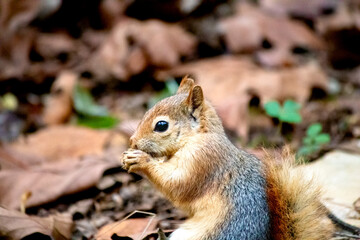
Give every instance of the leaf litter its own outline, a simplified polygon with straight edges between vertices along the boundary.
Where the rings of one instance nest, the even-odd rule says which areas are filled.
[[[310,96],[313,87],[317,87],[326,91],[327,87],[327,79],[325,73],[316,62],[311,62],[305,65],[292,68],[278,69],[264,69],[259,67],[253,63],[247,58],[234,56],[226,56],[203,60],[178,66],[170,70],[158,72],[158,77],[162,79],[172,76],[181,76],[185,74],[191,74],[204,89],[205,96],[211,100],[217,109],[226,127],[234,131],[239,135],[246,138],[249,129],[248,116],[249,112],[247,109],[250,101],[253,96],[257,96],[262,105],[271,100],[283,100],[290,98],[295,100],[300,103],[305,103]],[[221,85],[218,84],[221,79]]]
[[[11,226],[16,228],[24,220],[30,230],[17,238],[41,234],[57,239],[76,239],[93,238],[107,228],[117,229],[124,239],[135,239],[145,230],[148,219],[137,214],[119,224],[128,214],[136,210],[154,212],[158,216],[147,239],[157,239],[154,229],[159,228],[172,232],[186,217],[182,212],[173,208],[148,182],[122,171],[117,158],[128,145],[128,139],[146,110],[154,101],[167,95],[168,80],[190,74],[203,87],[205,95],[217,107],[227,130],[231,131],[237,145],[245,146],[237,140],[238,136],[257,146],[264,138],[272,144],[279,144],[273,135],[277,122],[265,115],[265,103],[276,100],[281,104],[290,99],[301,105],[302,122],[291,125],[291,145],[298,149],[306,138],[306,132],[313,123],[321,122],[323,130],[317,135],[328,133],[331,141],[311,158],[315,159],[326,151],[340,148],[359,153],[360,115],[357,103],[360,59],[356,43],[359,35],[359,4],[355,1],[307,1],[262,0],[257,3],[208,1],[182,1],[154,5],[141,15],[141,1],[125,1],[103,0],[98,5],[52,0],[50,5],[43,5],[43,1],[21,1],[11,0],[2,2],[0,6],[2,34],[0,40],[0,97],[10,92],[18,101],[16,108],[4,110],[0,105],[1,132],[0,159],[0,203],[8,209],[1,209],[0,221],[17,216]],[[112,130],[95,130],[74,126],[74,116],[94,117],[94,112],[102,117],[115,117],[121,121],[114,123]],[[353,208],[350,201],[347,208],[337,212],[346,219],[359,219],[358,214],[345,214]],[[59,213],[67,215],[63,229],[52,224]],[[74,99],[76,85],[85,87],[81,97]],[[334,81],[340,86],[337,92],[328,91]],[[37,221],[48,224],[39,231]],[[86,121],[87,126],[100,124],[93,121]],[[74,103],[82,98],[83,108]],[[74,17],[69,9],[76,9],[78,14]],[[29,215],[18,213],[19,207]],[[259,154],[259,150],[251,148],[252,152]],[[350,186],[352,180],[346,180],[346,185]],[[268,149],[276,155],[276,150]],[[343,194],[335,194],[334,199]],[[20,234],[17,228],[13,233]]]

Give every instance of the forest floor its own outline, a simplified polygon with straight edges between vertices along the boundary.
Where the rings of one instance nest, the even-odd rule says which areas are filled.
[[[228,135],[234,144],[260,157],[266,152],[278,156],[284,146],[289,146],[309,174],[316,173],[325,189],[324,204],[341,219],[360,227],[360,2],[355,0],[261,0],[257,1],[193,0],[162,1],[158,0],[103,0],[89,1],[29,0],[25,1],[9,0],[0,3],[0,166],[0,236],[18,239],[156,239],[158,227],[168,235],[186,219],[185,215],[170,204],[148,181],[137,175],[128,173],[121,168],[120,156],[128,147],[128,141],[145,112],[159,100],[175,93],[182,77],[189,75],[203,88],[204,94],[218,111]],[[343,236],[335,239],[357,239],[349,233],[342,231]]]

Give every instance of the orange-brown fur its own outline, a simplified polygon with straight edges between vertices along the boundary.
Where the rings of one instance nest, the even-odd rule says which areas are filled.
[[[294,156],[289,153],[288,149],[285,149],[281,163],[274,161],[269,155],[264,161],[266,166],[265,171],[267,182],[267,189],[268,201],[271,219],[271,239],[276,240],[291,240],[302,239],[311,240],[330,239],[333,233],[333,226],[331,222],[327,217],[327,213],[325,208],[320,201],[321,189],[315,184],[313,179],[306,179],[302,171],[293,167],[294,163]]]

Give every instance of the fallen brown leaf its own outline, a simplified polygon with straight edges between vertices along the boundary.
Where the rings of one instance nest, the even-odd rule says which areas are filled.
[[[23,0],[10,0],[8,1],[2,1],[0,7],[1,18],[0,21],[0,25],[2,29],[6,29],[8,36],[15,32],[20,28],[25,26],[29,24],[37,15],[41,6],[41,0],[29,0],[31,1]]]
[[[260,50],[265,39],[272,48],[257,52],[257,57],[262,64],[266,66],[291,66],[298,62],[292,51],[293,48],[298,47],[313,49],[323,49],[324,43],[308,28],[303,23],[283,17],[272,16],[250,4],[240,3],[237,7],[237,11],[235,15],[222,20],[218,26],[220,30],[224,34],[225,42],[231,52],[239,52]]]
[[[42,162],[55,162],[62,159],[77,158],[87,155],[100,155],[103,151],[107,140],[111,132],[104,130],[95,130],[83,127],[67,126],[52,126],[40,130],[35,133],[22,138],[11,144],[3,146],[6,150],[16,156],[22,155],[27,156],[26,160],[22,160],[27,164],[38,164]],[[34,158],[34,161],[29,160]],[[22,156],[20,159],[24,159]]]
[[[34,38],[34,33],[33,29],[25,29],[22,31],[14,33],[11,37],[3,38],[2,39],[0,35],[0,63],[2,67],[0,69],[0,80],[5,80],[11,78],[21,77],[30,65],[29,55],[31,48],[32,42]],[[5,33],[1,35],[6,35]]]
[[[0,170],[0,191],[1,195],[0,200],[0,204],[9,208],[10,209],[16,209],[20,208],[21,196],[24,192],[31,192],[32,196],[27,200],[27,207],[35,206],[50,202],[55,200],[61,196],[78,192],[89,188],[96,185],[96,184],[106,169],[117,166],[117,162],[107,162],[100,158],[92,157],[88,157],[81,159],[70,159],[64,160],[57,163],[43,164],[39,166],[31,167],[25,170],[19,169]]]
[[[35,233],[40,233],[48,236],[52,239],[61,240],[70,239],[72,235],[72,231],[73,223],[70,215],[63,214],[59,214],[46,217],[42,218],[33,216],[29,216],[16,211],[11,211],[4,208],[0,206],[0,231],[1,235],[13,239],[21,239]]]
[[[360,214],[356,212],[353,205],[360,195],[360,177],[359,173],[360,169],[360,155],[356,154],[348,153],[341,151],[333,151],[328,153],[316,161],[309,164],[300,166],[306,176],[310,178],[315,178],[322,187],[323,189],[323,201],[330,211],[343,220],[353,225],[360,226]]]
[[[43,115],[43,119],[44,123],[49,125],[53,125],[65,122],[70,116],[72,112],[72,98],[73,90],[77,81],[78,77],[75,73],[68,71],[62,71],[59,75],[55,81],[52,86],[50,95],[46,102]]]
[[[43,4],[44,2],[40,0],[9,0],[0,2],[0,27],[1,31],[0,40],[0,65],[2,66],[0,69],[0,80],[11,78],[21,78],[28,69],[30,62],[29,56],[33,42],[35,38],[36,31],[28,26],[31,22],[43,12],[47,11],[47,6],[52,4]],[[59,4],[56,5],[55,8],[59,6]]]
[[[81,191],[96,185],[105,170],[119,165],[116,156],[118,154],[111,150],[115,147],[120,151],[126,147],[124,142],[120,142],[120,146],[114,146],[117,143],[109,143],[109,131],[99,131],[77,127],[68,127],[60,126],[46,128],[30,136],[26,139],[19,140],[13,144],[5,145],[0,149],[0,162],[2,169],[0,172],[0,204],[11,209],[16,209],[20,207],[21,197],[25,192],[31,192],[31,197],[26,201],[27,207],[43,204],[55,200],[61,196]],[[112,145],[108,155],[104,148],[104,145]]]
[[[248,117],[248,106],[250,99],[254,96],[258,96],[262,105],[271,100],[284,100],[289,98],[293,99],[302,104],[309,98],[313,87],[318,87],[326,90],[327,82],[327,77],[316,62],[312,62],[298,67],[275,70],[264,69],[259,67],[246,58],[229,56],[203,60],[198,61],[179,66],[167,71],[158,72],[158,78],[165,79],[170,76],[182,76],[188,74],[193,75],[195,79],[203,88],[205,96],[215,105],[226,127],[237,132],[241,136],[246,138],[249,126]]]
[[[144,70],[147,66],[168,67],[178,64],[181,56],[190,55],[195,49],[195,45],[196,41],[194,37],[176,25],[165,23],[158,20],[148,20],[143,22],[132,19],[124,19],[117,24],[112,30],[108,37],[100,48],[90,60],[88,70],[95,73],[99,78],[114,77],[124,80],[126,80],[131,76],[139,73]]]
[[[97,233],[95,237],[97,240],[101,240],[110,239],[113,234],[115,234],[121,237],[129,237],[136,240],[146,236],[148,234],[154,231],[156,226],[159,221],[154,218],[136,218],[132,219],[127,219],[123,221],[113,223],[106,225],[100,229]]]

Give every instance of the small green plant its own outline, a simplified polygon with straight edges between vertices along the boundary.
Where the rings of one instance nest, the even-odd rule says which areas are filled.
[[[303,142],[303,146],[299,149],[297,155],[298,157],[302,157],[310,155],[315,152],[321,149],[322,146],[330,142],[330,138],[329,134],[325,133],[322,133],[322,125],[319,123],[313,123],[315,124],[311,124],[307,129],[306,134],[302,141]]]
[[[271,117],[278,119],[279,123],[277,133],[280,137],[281,136],[283,125],[283,123],[291,123],[289,124],[300,123],[302,120],[302,118],[299,112],[299,111],[301,107],[298,103],[292,100],[286,100],[282,106],[276,101],[270,101],[266,103],[264,107],[267,114]]]
[[[77,84],[73,92],[73,103],[75,110],[77,113],[76,121],[78,125],[86,126],[93,128],[112,128],[118,123],[118,119],[114,117],[110,116],[108,110],[103,106],[96,104],[92,96],[88,90],[84,88]]]
[[[270,101],[266,103],[264,107],[267,114],[272,117],[278,119],[280,123],[284,122],[289,123],[300,123],[302,120],[302,118],[299,112],[299,111],[301,107],[297,102],[290,100],[286,100],[282,106],[276,101]]]
[[[176,79],[170,79],[165,82],[165,86],[164,89],[163,89],[152,97],[148,102],[148,107],[149,109],[154,106],[157,102],[167,97],[171,96],[175,94],[178,88],[178,83],[174,80]]]

